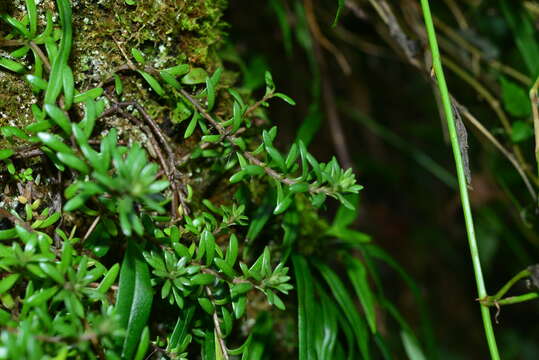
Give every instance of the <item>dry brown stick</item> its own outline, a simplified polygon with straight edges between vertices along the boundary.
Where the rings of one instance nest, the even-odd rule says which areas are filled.
[[[190,213],[185,198],[184,190],[179,188],[177,179],[180,175],[176,167],[176,160],[175,155],[166,138],[159,127],[140,104],[133,101],[131,102],[116,102],[110,109],[114,112],[114,106],[119,108],[133,106],[138,110],[142,117],[151,129],[146,130],[146,133],[153,142],[155,146],[157,154],[164,170],[168,177],[173,191],[172,206],[173,216],[175,219],[179,217],[178,208],[178,203],[179,201],[185,214]],[[168,164],[160,150],[159,143],[155,137],[156,135],[158,137],[168,156]],[[122,111],[120,113],[138,122],[138,119],[132,115]]]
[[[89,228],[85,234],[81,242],[84,243],[92,233],[95,229],[100,220],[101,216],[97,216],[94,220]]]
[[[178,217],[177,209],[178,207],[178,200],[181,202],[182,208],[185,213],[188,214],[189,210],[185,201],[185,194],[183,193],[183,189],[179,189],[177,179],[180,175],[178,172],[176,165],[176,158],[174,153],[161,129],[149,115],[141,105],[135,102],[134,105],[152,129],[161,142],[166,151],[169,158],[171,183],[173,190],[173,194],[172,205],[175,210],[174,211],[175,215],[174,218]]]
[[[125,112],[121,110],[122,104],[123,107],[130,106],[123,103],[115,103],[105,111],[100,117],[106,117],[116,113],[120,114],[121,116],[131,120],[137,125],[143,129],[147,135],[149,140],[155,148],[157,156],[161,165],[163,169],[167,175],[171,184],[175,184],[173,177],[172,171],[169,167],[169,165],[161,151],[157,141],[154,136],[152,132],[135,116],[129,113]],[[174,218],[178,217],[177,216],[177,203],[174,202],[175,197],[173,195],[173,209],[172,209]],[[113,99],[109,98],[109,100],[114,101]]]
[[[214,325],[217,335],[217,336],[223,357],[225,360],[229,360],[228,351],[228,349],[224,341],[224,339],[220,325],[219,319],[216,311],[214,310],[212,318],[213,318]],[[214,300],[213,295],[210,289],[206,285],[205,289],[208,296],[214,304]]]
[[[47,57],[36,43],[32,41],[29,41],[28,43],[18,40],[0,40],[0,46],[29,46],[38,56],[42,61],[48,73],[51,69],[51,66],[49,61]]]

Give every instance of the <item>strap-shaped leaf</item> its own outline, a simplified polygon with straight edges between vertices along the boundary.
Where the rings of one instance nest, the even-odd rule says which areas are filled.
[[[123,344],[122,353],[122,358],[131,359],[138,345],[139,339],[146,324],[150,313],[153,296],[148,266],[142,257],[141,252],[137,245],[130,241],[121,266],[118,295],[116,305],[116,310],[119,316],[120,326],[126,329],[126,336]]]
[[[35,37],[37,29],[37,24],[38,20],[37,13],[37,9],[36,5],[35,0],[26,0],[26,6],[28,13],[29,16],[30,34],[31,37]]]
[[[154,77],[148,73],[140,70],[136,71],[142,75],[142,76],[154,91],[160,96],[164,96],[165,92],[155,77]]]
[[[62,34],[59,51],[55,56],[49,56],[52,60],[52,66],[47,89],[45,95],[44,104],[54,104],[57,98],[60,94],[63,86],[63,70],[67,63],[71,51],[72,43],[72,14],[70,1],[66,0],[58,0],[57,2],[59,15],[62,28]],[[52,46],[47,46],[47,50],[52,50]],[[46,42],[49,44],[52,42]]]
[[[1,58],[0,59],[0,66],[17,73],[22,73],[26,71],[26,68],[22,65],[12,60],[3,57]]]
[[[45,104],[45,111],[55,123],[59,126],[69,135],[71,135],[71,123],[69,118],[60,108],[55,105],[49,104]]]
[[[331,290],[333,296],[341,308],[351,326],[352,326],[355,338],[363,358],[368,359],[370,358],[368,344],[369,341],[367,328],[365,322],[358,312],[346,288],[334,271],[326,265],[321,263],[316,263],[317,267]]]
[[[314,324],[317,320],[314,311],[314,302],[312,277],[306,260],[297,254],[292,257],[296,282],[296,286],[298,297],[298,328],[299,350],[299,360],[307,360],[314,359],[313,348],[314,341],[313,339],[314,331]]]
[[[367,276],[367,271],[364,265],[357,259],[349,255],[346,260],[347,262],[347,272],[351,282],[358,297],[365,313],[367,321],[372,333],[376,333],[376,326],[375,303],[374,296],[369,286]]]
[[[167,347],[167,351],[175,348],[184,341],[184,340],[188,335],[189,331],[188,330],[195,311],[195,307],[191,306],[185,310],[185,312],[181,314],[179,318],[173,331],[169,341],[169,345]]]
[[[73,103],[75,89],[74,88],[74,80],[72,71],[70,67],[66,64],[62,70],[62,75],[64,94],[64,107],[67,111]]]
[[[94,100],[98,97],[102,95],[104,91],[103,88],[98,87],[100,88],[94,88],[87,91],[83,93],[75,95],[73,101],[76,103],[85,102],[89,100]]]

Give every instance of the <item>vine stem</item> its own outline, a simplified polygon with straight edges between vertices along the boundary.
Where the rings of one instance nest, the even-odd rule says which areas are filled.
[[[443,109],[449,132],[452,149],[456,168],[460,194],[468,240],[479,298],[484,298],[487,294],[484,282],[475,234],[473,219],[468,193],[460,147],[456,129],[455,120],[453,115],[450,97],[444,75],[432,17],[428,0],[420,0],[426,27],[427,34],[432,56],[434,70],[443,106]],[[500,359],[492,324],[489,308],[481,304],[480,306],[484,329],[490,353],[491,359],[496,360]]]

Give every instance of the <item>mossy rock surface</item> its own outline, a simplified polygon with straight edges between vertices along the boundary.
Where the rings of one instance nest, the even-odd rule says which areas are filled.
[[[115,69],[132,61],[131,48],[135,47],[143,52],[150,65],[159,68],[185,63],[212,71],[221,65],[217,50],[225,35],[226,23],[222,20],[223,12],[227,5],[227,0],[165,1],[141,0],[130,6],[123,1],[111,0],[94,1],[90,0],[72,1],[74,38],[70,61],[77,87],[82,90],[93,88],[113,73]],[[29,84],[20,77],[5,71],[0,71],[0,125],[26,126],[33,120],[29,104],[37,102]],[[147,88],[140,79],[130,80],[125,88],[125,97],[151,99],[151,94],[147,93]],[[8,8],[11,16],[21,19],[25,14],[24,0],[15,0]],[[54,14],[55,6],[52,0],[45,0],[38,8],[39,17],[42,27],[46,21],[45,14],[48,9]],[[1,47],[0,55],[8,56],[16,47]],[[30,51],[23,60],[28,66],[32,60]],[[5,37],[9,28],[2,26],[0,36]]]

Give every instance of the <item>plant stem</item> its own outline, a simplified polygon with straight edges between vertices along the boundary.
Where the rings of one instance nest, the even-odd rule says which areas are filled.
[[[502,298],[517,281],[523,278],[527,277],[531,275],[530,271],[527,269],[521,271],[508,281],[493,297],[496,301]]]
[[[471,254],[479,298],[484,298],[487,294],[483,278],[471,210],[461,153],[454,120],[450,98],[444,75],[433,23],[428,0],[421,0],[421,4],[432,55],[434,71],[436,76],[448,128],[457,172],[457,176],[469,245]],[[496,360],[500,359],[490,316],[489,308],[481,304],[481,311],[485,333],[487,340],[490,353],[491,359]]]
[[[534,83],[534,84],[530,90],[529,95],[531,104],[533,121],[534,126],[535,144],[535,154],[538,171],[539,176],[539,113],[537,101],[538,101],[537,91],[539,86],[539,76]]]
[[[497,305],[507,305],[524,302],[528,301],[533,300],[539,297],[539,293],[535,292],[531,292],[533,293],[529,293],[517,296],[514,296],[502,299],[498,301],[496,301]]]

